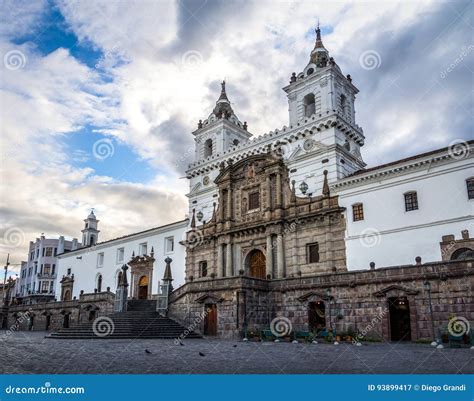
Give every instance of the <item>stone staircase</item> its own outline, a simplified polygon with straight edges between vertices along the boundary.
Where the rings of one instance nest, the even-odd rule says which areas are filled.
[[[156,310],[156,301],[144,300],[134,300],[128,301],[127,312],[119,313],[114,313],[96,318],[94,321],[77,324],[50,334],[47,338],[64,339],[171,339],[175,339],[181,336],[186,332],[185,338],[202,338],[199,334],[192,331],[188,334],[188,330],[177,322],[169,318],[161,316]]]

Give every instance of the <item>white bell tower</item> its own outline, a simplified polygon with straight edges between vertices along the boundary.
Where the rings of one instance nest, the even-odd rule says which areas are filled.
[[[353,83],[350,75],[344,76],[340,68],[323,45],[319,24],[315,31],[316,35],[315,46],[311,52],[309,62],[300,74],[292,73],[289,85],[282,89],[287,93],[289,108],[289,118],[290,128],[301,127],[304,131],[305,127],[312,132],[312,136],[323,148],[327,150],[327,154],[323,155],[323,160],[330,160],[324,168],[330,171],[328,177],[330,183],[342,178],[358,170],[364,168],[365,164],[360,153],[360,149],[365,139],[362,128],[355,123],[355,100],[358,90]]]
[[[92,246],[98,243],[98,236],[100,231],[97,229],[99,220],[97,220],[92,208],[90,213],[84,221],[85,225],[84,229],[81,230],[82,234],[82,247],[88,246]]]

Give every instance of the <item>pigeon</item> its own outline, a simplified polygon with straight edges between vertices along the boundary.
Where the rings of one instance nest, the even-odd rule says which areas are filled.
[[[153,353],[147,349],[145,349],[145,353],[149,354]]]
[[[202,357],[206,356],[205,355],[204,353],[200,352],[199,351],[199,355]]]
[[[180,346],[184,346],[184,344],[181,340],[177,340],[179,341],[179,344]]]
[[[236,345],[235,343],[233,346],[234,348],[238,346]]]

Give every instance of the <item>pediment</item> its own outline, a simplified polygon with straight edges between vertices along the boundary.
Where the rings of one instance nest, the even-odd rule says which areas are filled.
[[[214,304],[222,302],[225,299],[216,297],[210,294],[205,294],[200,297],[194,300],[196,301],[193,302],[202,304],[205,303]]]
[[[190,192],[191,194],[196,192],[200,189],[202,185],[201,183],[197,183],[191,190]]]
[[[333,297],[326,294],[322,292],[311,291],[297,298],[300,302],[309,302],[319,300],[323,300],[325,301],[329,299],[333,299]]]
[[[405,287],[398,285],[392,285],[385,288],[374,293],[373,294],[374,296],[379,297],[395,296],[406,295],[415,295],[419,293],[419,291],[406,287]]]

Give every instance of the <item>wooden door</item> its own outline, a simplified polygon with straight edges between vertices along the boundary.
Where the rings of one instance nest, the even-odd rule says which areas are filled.
[[[217,305],[213,304],[209,304],[205,306],[206,310],[206,316],[204,322],[204,334],[209,336],[213,336],[217,335]]]
[[[252,277],[266,279],[266,262],[265,255],[259,250],[254,250],[249,256],[249,266],[250,276]]]
[[[397,298],[390,298],[389,301],[390,329],[391,337],[391,341],[411,341],[411,334],[410,313],[408,299],[405,297],[399,297]]]

